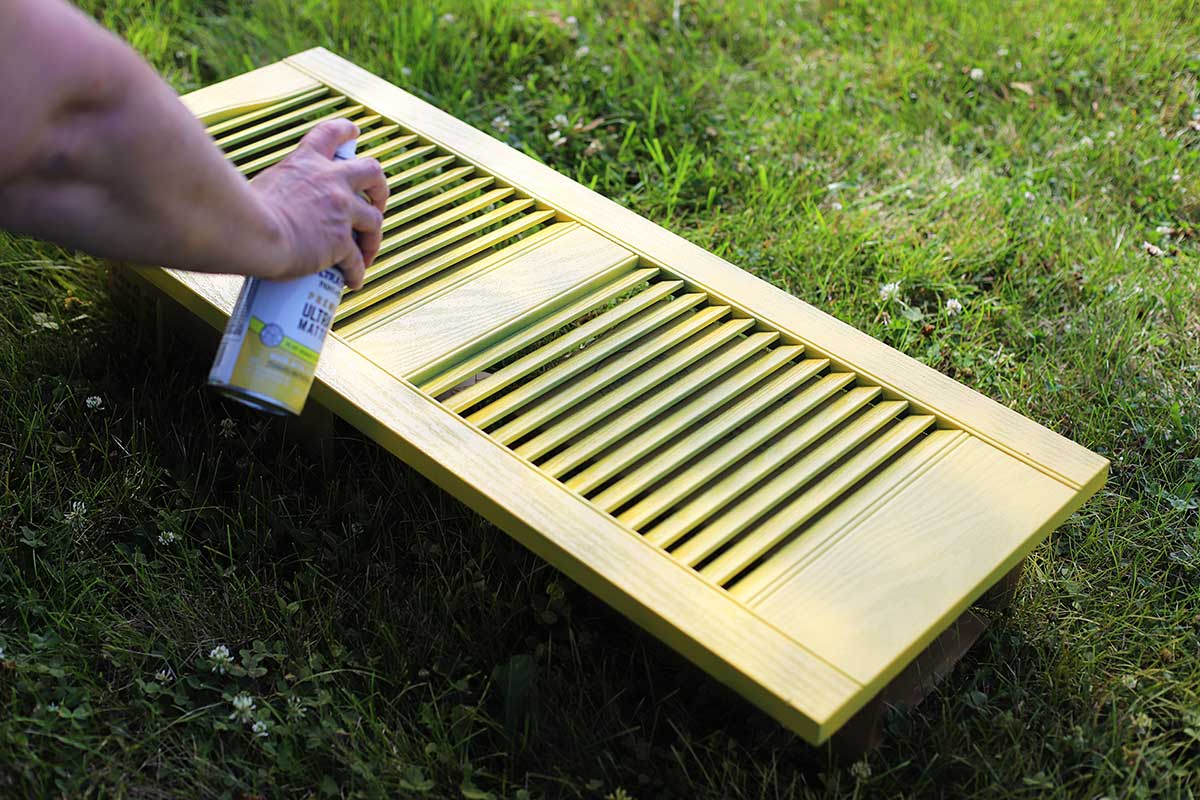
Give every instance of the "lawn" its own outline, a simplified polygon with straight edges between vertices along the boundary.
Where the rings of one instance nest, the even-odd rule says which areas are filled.
[[[923,707],[889,719],[885,745],[853,764],[807,746],[348,427],[324,453],[303,448],[274,421],[220,401],[201,386],[213,352],[172,336],[159,348],[150,325],[113,306],[96,259],[0,233],[0,797],[432,797],[436,798],[1195,797],[1200,791],[1200,7],[1194,2],[841,3],[543,2],[401,3],[384,0],[88,0],[82,5],[139,49],[181,93],[317,44],[326,46],[777,285],[1111,459],[1109,484],[1033,554],[1015,606]]]

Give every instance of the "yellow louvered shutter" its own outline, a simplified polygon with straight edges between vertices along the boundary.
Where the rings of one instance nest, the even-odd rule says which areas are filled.
[[[1104,482],[1108,462],[702,250],[329,52],[317,48],[185,97],[237,168],[249,176],[283,158],[318,120],[345,116],[360,125],[359,153],[382,161],[391,187],[383,249],[362,290],[346,294],[316,376],[315,397],[631,618],[814,743],[832,734]],[[222,325],[240,285],[236,278],[151,269],[149,280],[214,325]]]

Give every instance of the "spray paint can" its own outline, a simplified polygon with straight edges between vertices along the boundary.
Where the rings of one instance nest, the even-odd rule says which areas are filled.
[[[340,300],[345,281],[340,268],[333,266],[315,274],[287,281],[273,281],[251,277],[246,279],[224,332],[207,383],[223,394],[253,408],[276,414],[300,414],[312,384],[318,359]],[[354,159],[356,142],[352,140],[340,146],[334,156],[335,160]]]

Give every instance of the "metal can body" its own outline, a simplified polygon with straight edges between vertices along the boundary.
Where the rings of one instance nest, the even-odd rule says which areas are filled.
[[[221,340],[208,383],[222,393],[251,407],[279,414],[301,412],[312,383],[318,359],[342,293],[344,279],[340,269],[333,267],[303,278],[279,282],[247,277]]]

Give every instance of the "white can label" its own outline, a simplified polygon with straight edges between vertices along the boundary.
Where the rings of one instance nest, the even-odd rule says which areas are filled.
[[[342,293],[344,280],[340,269],[331,268],[303,278],[280,282],[251,278],[246,280],[225,331],[208,382],[220,388],[242,390],[296,414],[300,413],[312,383],[317,361]]]

